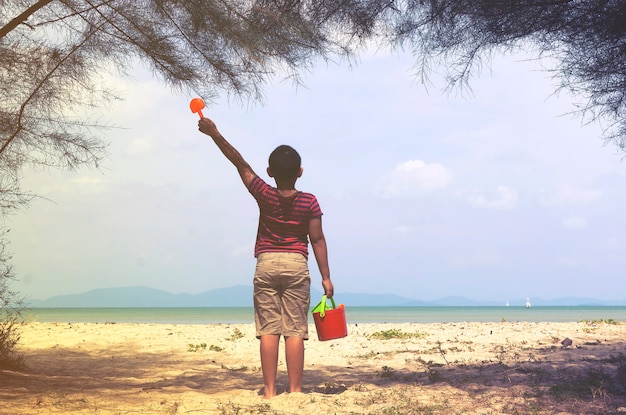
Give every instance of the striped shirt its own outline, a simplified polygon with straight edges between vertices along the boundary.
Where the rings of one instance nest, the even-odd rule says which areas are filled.
[[[277,189],[269,185],[263,180],[257,176],[251,182],[248,190],[257,201],[260,210],[259,223],[254,252],[255,257],[264,252],[293,252],[300,253],[308,258],[308,242],[309,221],[313,218],[322,217],[322,212],[315,195],[299,191],[290,197],[281,197]]]

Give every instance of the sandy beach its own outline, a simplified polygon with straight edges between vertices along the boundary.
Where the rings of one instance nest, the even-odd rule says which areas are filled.
[[[87,323],[29,323],[22,328],[21,347],[26,367],[21,371],[0,370],[0,414],[7,414],[443,414],[603,414],[626,413],[626,323],[597,321],[565,323],[520,323],[348,324],[349,337],[322,342],[317,340],[315,326],[311,324],[311,338],[306,344],[304,393],[283,393],[269,400],[261,399],[262,380],[254,327],[250,324],[198,325]],[[287,381],[281,344],[278,385],[284,391]],[[561,342],[570,338],[571,345],[564,348]]]

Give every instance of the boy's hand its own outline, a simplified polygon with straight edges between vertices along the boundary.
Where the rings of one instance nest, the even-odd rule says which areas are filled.
[[[325,294],[329,299],[333,297],[334,293],[334,287],[332,281],[329,279],[325,279],[321,281],[325,292]]]
[[[200,120],[198,124],[199,130],[203,133],[213,137],[219,136],[220,134],[215,124],[211,119],[205,117],[201,119]]]

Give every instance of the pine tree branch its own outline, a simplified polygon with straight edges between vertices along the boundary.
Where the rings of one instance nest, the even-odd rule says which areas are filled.
[[[31,6],[22,13],[13,19],[6,25],[0,29],[0,40],[13,30],[20,24],[24,23],[30,16],[54,0],[40,0],[35,4]]]

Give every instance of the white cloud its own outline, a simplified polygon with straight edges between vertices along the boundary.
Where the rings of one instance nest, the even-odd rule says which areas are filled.
[[[429,164],[420,160],[409,160],[396,166],[392,172],[385,176],[382,192],[383,196],[387,198],[403,197],[410,196],[438,189],[444,188],[450,184],[452,180],[452,174],[447,168],[440,164],[434,163]]]
[[[519,198],[517,192],[509,187],[504,185],[501,185],[496,188],[495,194],[489,195],[484,194],[482,191],[476,191],[467,196],[467,200],[471,206],[478,208],[484,208],[498,210],[511,210],[517,207]]]

